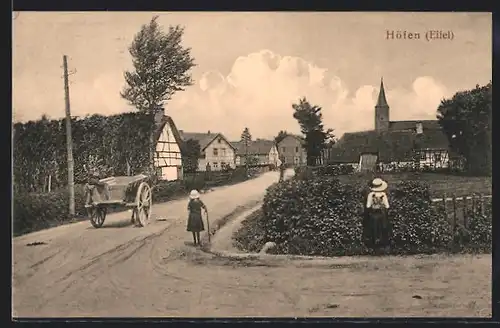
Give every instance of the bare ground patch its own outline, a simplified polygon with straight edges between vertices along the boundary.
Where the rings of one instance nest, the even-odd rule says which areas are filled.
[[[202,271],[216,271],[220,288],[229,289],[231,284],[223,282],[238,281],[231,289],[231,294],[239,299],[251,295],[251,304],[248,308],[243,304],[232,304],[230,309],[226,308],[220,315],[319,316],[353,317],[360,316],[376,317],[395,316],[452,317],[456,316],[475,317],[491,317],[491,255],[444,255],[397,257],[350,257],[346,258],[298,260],[285,257],[278,258],[273,256],[240,258],[220,257],[200,252],[187,252],[182,258]],[[265,309],[261,304],[268,304]]]

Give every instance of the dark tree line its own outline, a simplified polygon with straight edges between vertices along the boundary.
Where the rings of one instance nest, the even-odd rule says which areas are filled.
[[[437,110],[437,117],[441,126],[448,137],[451,149],[465,158],[467,171],[472,174],[477,175],[491,175],[492,169],[492,84],[490,80],[489,84],[482,86],[477,85],[474,89],[470,90],[457,92],[452,98],[442,100]]]

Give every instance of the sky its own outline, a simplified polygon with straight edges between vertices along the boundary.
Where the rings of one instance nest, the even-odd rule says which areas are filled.
[[[67,55],[70,72],[70,98],[72,115],[79,116],[94,114],[110,115],[135,110],[119,95],[125,84],[123,73],[133,67],[128,48],[135,34],[155,15],[159,15],[158,22],[167,30],[169,25],[185,26],[183,45],[190,48],[196,64],[192,71],[194,84],[175,94],[165,106],[166,113],[172,117],[178,129],[190,132],[220,131],[230,139],[237,140],[247,126],[254,138],[272,138],[281,130],[299,134],[300,128],[293,116],[292,104],[304,96],[311,104],[321,106],[325,128],[332,128],[338,137],[347,132],[374,129],[374,108],[382,76],[390,109],[391,120],[434,119],[439,102],[459,91],[488,83],[492,76],[492,13],[455,13],[267,12],[137,12],[20,12],[13,21],[13,121],[36,120],[44,114],[54,119],[64,117],[64,94],[62,56]],[[426,40],[425,35],[429,30],[452,31],[453,39]],[[387,39],[387,31],[420,33],[420,39]]]

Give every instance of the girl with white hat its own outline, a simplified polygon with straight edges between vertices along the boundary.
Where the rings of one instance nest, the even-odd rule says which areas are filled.
[[[190,200],[188,204],[188,210],[189,214],[187,224],[187,231],[192,232],[194,243],[194,245],[200,245],[200,232],[204,230],[204,225],[202,217],[202,208],[207,214],[207,209],[204,203],[201,201],[199,192],[196,190],[192,190],[189,196]]]
[[[385,192],[388,186],[386,182],[379,178],[376,178],[371,182],[370,191],[367,197],[365,211],[365,216],[363,224],[363,232],[366,246],[371,249],[380,248],[385,248],[389,246],[389,230],[390,228],[387,214],[389,207],[389,201],[386,192]]]

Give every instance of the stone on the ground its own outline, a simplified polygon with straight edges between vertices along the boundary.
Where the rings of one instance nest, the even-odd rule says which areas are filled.
[[[261,254],[265,254],[269,252],[269,251],[275,247],[276,247],[276,243],[272,242],[266,242],[262,248],[260,252]]]

